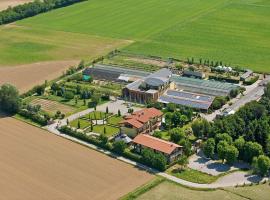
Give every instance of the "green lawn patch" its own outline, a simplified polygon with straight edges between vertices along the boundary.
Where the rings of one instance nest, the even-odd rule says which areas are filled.
[[[111,136],[119,132],[119,128],[114,127],[107,125],[95,125],[93,128],[93,132],[101,134],[104,134],[108,136]],[[104,133],[104,126],[106,129],[106,133]]]
[[[174,176],[184,180],[196,183],[205,184],[207,184],[215,182],[219,177],[220,176],[213,176],[196,170],[188,168],[182,171],[178,170],[177,167],[178,166],[174,166],[166,171],[168,172],[168,173]]]
[[[106,123],[114,125],[119,125],[119,121],[120,123],[123,119],[123,117],[121,116],[115,115],[113,116],[109,118],[108,117],[108,122]]]
[[[69,124],[71,127],[78,128],[78,121],[80,121],[80,129],[84,129],[91,125],[91,123],[89,121],[81,119],[77,119],[75,120],[70,122],[70,124]]]
[[[94,112],[90,112],[90,113],[83,116],[85,118],[89,119],[91,118],[93,120],[101,120],[105,118],[106,117],[110,116],[112,114],[107,114],[103,112],[99,111],[92,111]]]

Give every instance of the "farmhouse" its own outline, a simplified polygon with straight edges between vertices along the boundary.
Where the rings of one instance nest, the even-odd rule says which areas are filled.
[[[127,85],[122,91],[122,96],[127,100],[135,102],[144,103],[155,101],[157,101],[160,96],[169,88],[171,83],[170,79],[172,75],[172,72],[168,69],[164,68],[152,74],[151,74],[144,78]]]
[[[182,155],[183,151],[183,147],[174,143],[162,140],[163,139],[156,138],[152,136],[145,134],[140,134],[134,138],[133,142],[135,150],[140,154],[143,149],[148,148],[154,150],[154,152],[158,152],[162,154],[167,158],[167,162],[170,163],[176,160]]]
[[[163,113],[157,109],[155,108],[148,108],[135,112],[130,115],[124,117],[124,120],[120,122],[120,133],[128,135],[128,136],[133,138],[137,135],[143,133],[150,133],[154,130],[158,128],[161,124]]]

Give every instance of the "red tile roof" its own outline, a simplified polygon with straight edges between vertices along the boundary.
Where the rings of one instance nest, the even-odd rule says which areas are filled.
[[[157,138],[154,137],[146,134],[140,134],[136,136],[133,141],[134,143],[143,145],[144,146],[167,154],[171,154],[176,148],[183,147],[174,143],[170,142]]]
[[[161,117],[163,114],[162,112],[155,108],[147,108],[142,110],[134,112],[130,115],[125,117],[125,118],[126,119],[119,123],[128,123],[137,128],[141,128],[142,127],[144,123],[148,122],[151,118],[157,117]]]
[[[136,128],[140,128],[144,125],[143,124],[135,119],[126,119],[128,120],[124,120],[119,123],[123,124],[121,123],[127,123],[135,127]]]

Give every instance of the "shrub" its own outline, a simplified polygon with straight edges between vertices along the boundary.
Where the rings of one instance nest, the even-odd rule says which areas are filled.
[[[123,141],[117,141],[113,143],[113,151],[118,154],[121,155],[122,155],[125,150],[127,147],[126,143]]]
[[[64,98],[68,100],[70,100],[74,98],[74,93],[70,91],[66,91],[64,94]]]

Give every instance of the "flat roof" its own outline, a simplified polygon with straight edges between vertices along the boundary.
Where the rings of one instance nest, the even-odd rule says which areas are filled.
[[[208,110],[211,105],[214,99],[214,97],[200,94],[196,93],[186,92],[182,91],[168,90],[165,94],[160,97],[158,101],[164,103],[172,103],[176,104],[190,107],[199,109]]]

